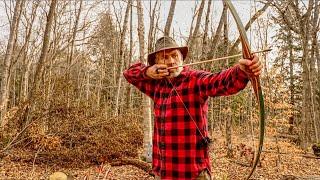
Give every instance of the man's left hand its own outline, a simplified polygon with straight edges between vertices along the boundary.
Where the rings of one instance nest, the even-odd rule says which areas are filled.
[[[255,55],[254,54],[254,58],[252,60],[246,59],[240,59],[239,61],[240,69],[245,72],[250,76],[259,76],[261,73],[262,67],[263,67],[260,61],[259,62],[259,57]]]

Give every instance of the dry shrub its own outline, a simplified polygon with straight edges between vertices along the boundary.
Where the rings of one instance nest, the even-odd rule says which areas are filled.
[[[137,115],[131,114],[127,114],[116,117],[112,117],[106,118],[106,114],[102,111],[89,112],[88,108],[68,108],[63,106],[53,108],[45,114],[38,113],[33,116],[34,122],[29,126],[24,135],[25,140],[18,146],[32,152],[37,153],[37,157],[36,162],[42,162],[65,166],[78,166],[85,165],[89,163],[99,164],[107,161],[111,161],[118,158],[127,157],[137,157],[139,149],[142,145],[143,139],[142,129]]]
[[[95,89],[90,89],[90,99],[85,96],[88,91],[82,92],[76,78],[68,80],[63,76],[57,76],[54,80],[54,85],[52,90],[49,83],[43,83],[32,100],[21,104],[18,108],[13,108],[8,112],[7,119],[0,129],[0,148],[6,147],[10,141],[26,127],[24,133],[14,140],[14,150],[24,150],[30,159],[25,156],[20,155],[19,159],[27,161],[32,161],[35,156],[37,157],[35,162],[41,162],[58,164],[78,167],[82,164],[89,162],[98,164],[102,162],[124,157],[137,157],[139,149],[142,147],[143,139],[142,128],[140,122],[139,110],[132,108],[132,113],[122,113],[117,117],[111,116],[112,112],[112,106],[109,106],[110,101],[106,99],[97,105],[97,97],[93,96],[95,93]],[[50,91],[50,96],[47,95]]]
[[[56,155],[69,159],[70,161],[85,162],[89,161],[95,163],[99,163],[117,158],[126,157],[136,157],[138,154],[138,149],[142,146],[143,135],[138,118],[131,115],[125,115],[118,117],[105,118],[104,113],[102,112],[95,112],[95,115],[86,115],[86,109],[71,109],[61,108],[56,110],[54,114],[51,115],[50,122],[50,132],[47,134],[51,134],[60,139],[61,140],[56,142],[54,138],[50,143],[60,142],[55,149],[46,148],[45,150],[50,152],[54,151]],[[43,140],[47,142],[48,138]],[[36,142],[32,144],[37,144]]]

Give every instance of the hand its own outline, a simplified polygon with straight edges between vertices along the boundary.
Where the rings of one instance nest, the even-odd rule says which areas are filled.
[[[262,67],[263,67],[261,63],[261,61],[259,61],[259,57],[255,55],[254,54],[254,58],[252,60],[246,59],[240,59],[239,61],[240,69],[245,72],[250,76],[259,76],[261,73]]]
[[[146,72],[146,75],[151,78],[154,79],[161,79],[169,75],[169,72],[167,68],[167,65],[163,64],[154,64],[154,65],[149,67]]]

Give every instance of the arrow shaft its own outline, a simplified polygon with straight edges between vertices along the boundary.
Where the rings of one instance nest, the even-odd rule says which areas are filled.
[[[173,69],[175,69],[179,67],[182,67],[195,65],[205,63],[216,61],[228,59],[238,57],[240,57],[244,54],[240,53],[242,54],[239,54],[223,57],[207,60],[191,63],[178,66],[175,66],[167,68],[168,70]],[[263,49],[265,50],[255,51],[257,52],[252,52],[252,54],[262,53],[264,52],[271,51],[271,49]]]

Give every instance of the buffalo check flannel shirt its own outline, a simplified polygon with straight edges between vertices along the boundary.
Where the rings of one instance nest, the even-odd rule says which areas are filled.
[[[192,70],[185,67],[179,76],[174,78],[169,81],[165,78],[160,80],[155,80],[146,76],[146,71],[149,66],[139,63],[133,65],[123,73],[128,82],[134,85],[141,91],[150,97],[154,102],[154,125],[152,166],[154,173],[164,179],[196,179],[200,172],[206,169],[210,172],[211,168],[208,152],[208,146],[203,144],[204,137],[208,137],[208,124],[207,120],[208,106],[208,97],[223,96],[234,94],[245,88],[248,81],[247,75],[240,69],[238,65],[216,74],[204,71]]]

